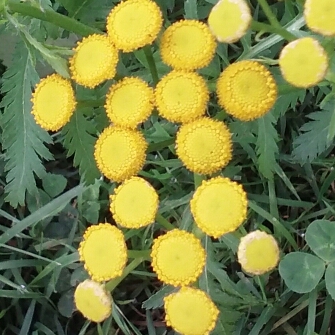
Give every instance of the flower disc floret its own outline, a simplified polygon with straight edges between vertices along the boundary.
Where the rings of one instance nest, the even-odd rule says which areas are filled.
[[[127,261],[127,250],[123,233],[116,227],[108,223],[101,223],[90,227],[84,232],[83,240],[80,244],[79,249],[80,261],[84,262],[84,266],[87,271],[93,280],[99,282],[106,281],[120,276],[122,273]]]
[[[163,62],[176,69],[185,70],[192,70],[199,69],[208,65],[214,56],[216,45],[215,39],[211,33],[207,25],[197,20],[180,20],[168,27],[162,35],[160,49]]]
[[[217,82],[217,92],[219,104],[230,114],[243,121],[248,121],[264,116],[273,106],[277,97],[277,85],[270,71],[264,66],[256,61],[244,60],[229,65],[221,74]]]
[[[121,182],[135,175],[140,171],[144,164],[146,155],[147,144],[142,133],[136,130],[128,129],[115,126],[110,126],[103,131],[99,137],[95,145],[95,150],[94,154],[97,165],[100,171],[108,178],[117,182]]]
[[[166,314],[165,318],[167,325],[172,327],[177,332],[183,335],[207,335],[214,329],[219,313],[218,309],[208,295],[204,292],[198,289],[189,287],[183,287],[177,292],[171,294],[164,298],[164,306]]]
[[[196,190],[190,202],[190,208],[196,224],[200,229],[208,235],[213,237],[218,238],[224,234],[234,231],[245,221],[247,213],[247,196],[241,185],[234,182],[227,178],[221,177],[217,177],[203,182]]]
[[[103,285],[96,282],[88,279],[78,285],[75,291],[74,295],[74,299],[76,307],[87,319],[97,323],[103,321],[109,317],[112,311],[112,299],[110,293],[106,291]]]
[[[163,77],[156,86],[155,93],[156,104],[159,114],[172,122],[186,123],[191,121],[204,115],[206,110],[208,99],[209,101],[209,92],[205,80],[199,75],[195,73],[175,70]]]
[[[233,43],[239,40],[245,34],[248,29],[252,19],[251,13],[248,5],[245,0],[220,0],[212,9],[209,15],[208,20],[208,24],[210,29],[219,42],[229,43]]]
[[[304,6],[304,16],[307,26],[313,31],[325,36],[335,36],[335,26],[334,22],[335,14],[335,8],[333,0],[306,0]]]
[[[240,243],[238,249],[238,261],[241,265],[243,270],[249,274],[260,275],[265,273],[271,270],[277,266],[279,259],[279,248],[277,242],[272,235],[266,233],[258,230],[252,232],[241,238]]]
[[[43,79],[38,83],[32,96],[32,113],[35,119],[36,123],[46,130],[51,131],[57,131],[67,123],[74,112],[76,105],[75,96],[70,81],[61,77],[59,74],[53,74]]]
[[[135,128],[140,123],[145,121],[151,113],[153,109],[154,98],[153,89],[148,86],[142,79],[135,77],[126,77],[111,87],[106,97],[106,104],[105,106],[107,115],[114,125],[131,128]]]
[[[84,38],[79,42],[74,50],[74,54],[70,60],[70,70],[72,75],[72,79],[79,84],[89,88],[93,88],[102,83],[106,80],[111,79],[115,76],[118,59],[118,51],[110,41],[108,37],[103,35],[94,34]]]
[[[313,86],[320,82],[325,77],[328,67],[328,57],[326,52],[317,40],[310,37],[306,37],[291,42],[285,46],[281,52],[279,59],[279,64],[282,75],[291,85],[299,87],[306,88]],[[333,4],[335,7],[335,2]]]
[[[159,7],[153,0],[128,0],[127,1],[123,1],[112,9],[107,19],[107,32],[111,40],[116,46],[119,49],[125,52],[131,52],[148,44],[151,44],[156,38],[162,26],[162,15]]]
[[[226,125],[222,122],[206,118],[199,118],[192,122],[182,125],[176,135],[176,152],[179,158],[190,171],[201,174],[211,174],[217,172],[228,164],[232,157],[232,148],[231,135]]]
[[[154,241],[151,254],[152,262],[152,266],[159,279],[166,284],[169,284],[175,286],[185,286],[195,282],[202,272],[205,264],[206,254],[204,249],[201,244],[200,240],[192,234],[182,230],[174,229],[165,234],[158,237]]]
[[[138,228],[146,226],[154,222],[158,207],[159,202],[158,199],[158,195],[155,189],[145,180],[139,177],[132,177],[126,181],[114,190],[114,194],[110,196],[111,205],[110,206],[110,210],[116,223],[126,228]]]

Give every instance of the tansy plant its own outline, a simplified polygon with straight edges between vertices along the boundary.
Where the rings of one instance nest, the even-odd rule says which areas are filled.
[[[333,242],[324,236],[326,246],[322,245],[316,229],[308,228],[306,235],[302,221],[335,212],[325,195],[335,179],[331,160],[324,166],[318,161],[322,184],[318,186],[311,161],[331,152],[335,135],[334,98],[335,6],[332,0],[284,1],[270,6],[266,0],[172,1],[138,0],[111,1],[33,0],[28,1],[0,0],[2,34],[11,34],[17,39],[13,58],[1,78],[1,134],[3,189],[1,216],[12,223],[1,226],[0,247],[16,252],[2,264],[0,297],[13,299],[12,304],[1,303],[4,320],[20,298],[33,299],[17,313],[24,334],[64,334],[58,317],[47,319],[56,312],[74,334],[163,334],[170,330],[183,335],[230,334],[268,334],[282,327],[286,334],[326,334],[334,290]],[[315,322],[318,286],[326,266],[327,293],[324,316],[319,331]],[[310,299],[307,326],[297,333],[288,321],[304,308]],[[321,234],[334,233],[329,220],[318,226]],[[71,47],[59,47],[57,42],[71,36]],[[305,278],[300,286],[294,270],[295,263]],[[301,181],[304,177],[315,194],[310,197]],[[307,299],[298,300],[293,292],[312,293]],[[317,256],[297,250],[308,246]],[[26,266],[35,268],[24,275],[19,269]],[[47,73],[40,74],[39,64],[45,64]],[[280,275],[288,288],[286,292],[280,284]],[[301,115],[306,105],[313,113]],[[18,334],[17,326],[6,328]],[[314,207],[319,211],[305,214]],[[289,317],[281,318],[283,310]]]

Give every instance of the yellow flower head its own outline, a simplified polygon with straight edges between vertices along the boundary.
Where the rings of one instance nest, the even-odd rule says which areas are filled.
[[[94,281],[90,280],[86,280],[79,284],[76,289],[74,295],[74,299],[76,307],[86,318],[94,322],[102,322],[111,315],[112,309],[112,299],[110,293],[105,290],[104,286]]]
[[[126,77],[111,87],[106,97],[106,104],[105,106],[108,117],[112,121],[114,125],[131,128],[135,128],[140,123],[145,121],[151,113],[153,109],[154,98],[153,89],[148,86],[142,79],[135,77]]]
[[[196,190],[190,203],[191,212],[198,227],[208,235],[213,237],[218,238],[224,234],[234,231],[245,221],[247,212],[247,196],[241,185],[226,178],[222,177],[216,177],[202,183]]]
[[[46,130],[51,131],[57,131],[68,122],[74,111],[76,106],[75,96],[70,81],[61,77],[59,74],[53,74],[43,79],[38,83],[32,96],[32,100],[33,105],[32,109],[32,113],[35,119],[36,123]]]
[[[106,80],[111,79],[115,76],[118,59],[118,51],[112,44],[107,36],[94,34],[85,38],[80,42],[79,42],[74,50],[74,54],[70,61],[70,68],[73,80],[79,84],[91,88],[93,88]]]
[[[304,37],[291,42],[285,46],[281,52],[279,59],[279,64],[282,75],[291,85],[304,88],[310,87],[317,84],[325,77],[328,67],[328,55],[318,41],[310,37]],[[333,4],[335,7],[335,2]]]
[[[209,101],[209,92],[205,80],[199,75],[193,72],[177,71],[175,70],[163,77],[156,86],[155,93],[156,103],[159,114],[172,122],[179,122],[184,123],[189,122],[204,115],[206,110],[208,99]]]
[[[115,126],[110,126],[103,131],[99,137],[95,145],[95,150],[94,154],[97,165],[100,171],[108,178],[117,182],[121,182],[138,173],[144,165],[146,154],[147,144],[142,133],[136,130],[122,128]]]
[[[176,137],[176,153],[187,169],[193,172],[201,174],[211,174],[217,172],[228,164],[232,157],[232,148],[231,135],[226,125],[222,122],[206,118],[199,118],[192,122],[182,125],[179,130]]]
[[[158,207],[158,195],[154,188],[145,180],[139,177],[132,177],[126,181],[114,190],[114,194],[110,196],[111,203],[110,210],[116,223],[126,228],[138,228],[146,226],[154,222]]]
[[[243,270],[249,274],[260,275],[265,273],[271,270],[277,266],[279,259],[279,250],[278,245],[276,241],[273,236],[261,231],[257,230],[252,232],[241,238],[240,243],[238,249],[238,261],[241,265]]]
[[[162,15],[159,7],[153,0],[128,0],[122,2],[112,9],[107,19],[107,32],[110,38],[117,48],[125,52],[130,52],[142,47],[153,42],[157,36],[162,26]]]
[[[158,237],[154,241],[151,254],[152,262],[152,266],[159,279],[166,284],[169,284],[175,286],[185,286],[196,281],[202,272],[205,264],[206,257],[206,253],[199,240],[192,234],[182,230],[174,229],[165,234]]]
[[[164,298],[164,305],[166,314],[165,318],[167,325],[172,327],[177,332],[183,335],[207,335],[214,329],[219,313],[218,309],[208,295],[204,292],[198,289],[189,287],[183,287],[177,292],[171,294]]]
[[[93,280],[100,282],[109,280],[120,276],[122,273],[127,261],[127,250],[123,233],[116,227],[108,223],[102,223],[89,227],[84,233],[83,240],[80,244],[79,249],[80,260],[84,262],[84,266],[87,271]]]
[[[210,29],[219,42],[229,43],[233,43],[239,40],[243,36],[244,36],[249,27],[250,23],[252,19],[251,13],[248,5],[245,0],[220,0],[212,9],[209,15],[208,20],[208,24]]]
[[[219,104],[230,114],[243,121],[248,121],[264,116],[273,106],[277,97],[277,88],[276,83],[273,77],[266,67],[256,61],[244,60],[229,65],[221,74],[217,82],[217,92]]]
[[[307,26],[313,31],[326,36],[335,36],[335,23],[334,25],[335,11],[334,0],[306,0],[304,6],[304,16]]]
[[[199,21],[193,20],[181,20],[168,27],[162,35],[160,49],[163,62],[176,69],[185,70],[195,70],[207,66],[214,56],[216,46],[216,42],[207,25]]]

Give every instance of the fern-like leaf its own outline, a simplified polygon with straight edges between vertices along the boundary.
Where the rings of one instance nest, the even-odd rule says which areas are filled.
[[[2,144],[6,160],[5,171],[7,172],[6,179],[7,184],[4,191],[7,193],[6,199],[14,208],[19,204],[24,205],[26,190],[31,194],[35,194],[37,190],[34,173],[41,179],[44,175],[46,171],[40,159],[50,160],[54,158],[44,144],[53,142],[50,135],[36,124],[31,113],[32,104],[31,103],[32,87],[38,82],[39,78],[32,63],[31,54],[32,50],[28,51],[24,43],[21,40],[16,46],[12,63],[3,76],[3,84],[0,92],[5,95],[0,105],[4,110],[1,116],[2,138]]]

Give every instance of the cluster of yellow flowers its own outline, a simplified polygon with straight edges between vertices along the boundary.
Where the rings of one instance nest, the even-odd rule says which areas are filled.
[[[120,184],[110,197],[110,210],[116,223],[123,228],[134,229],[147,226],[154,223],[159,204],[158,194],[149,182],[137,176],[144,165],[148,145],[138,126],[147,119],[155,107],[162,118],[181,124],[176,136],[176,154],[189,171],[200,174],[211,175],[221,171],[232,158],[231,134],[225,123],[205,116],[209,95],[206,81],[195,71],[208,65],[214,57],[217,42],[233,43],[245,35],[252,19],[246,0],[220,0],[211,11],[206,24],[196,20],[182,20],[172,24],[161,34],[160,49],[162,60],[173,69],[160,80],[154,89],[137,76],[124,78],[111,86],[106,96],[105,110],[112,124],[102,132],[96,142],[94,155],[98,167],[102,174],[111,180]],[[203,271],[206,261],[206,252],[200,241],[194,234],[176,228],[154,240],[151,253],[152,268],[162,282],[180,288],[178,292],[171,294],[164,299],[167,324],[183,335],[206,335],[215,327],[219,312],[207,293],[189,285],[194,284]],[[115,76],[120,52],[131,52],[153,42],[162,28],[163,21],[161,11],[153,0],[126,0],[114,7],[107,19],[107,35],[92,34],[78,43],[69,62],[72,79],[78,84],[92,88]],[[112,310],[112,298],[103,283],[121,275],[127,262],[127,249],[123,232],[108,222],[87,228],[79,247],[80,258],[91,278],[78,285],[75,294],[76,307],[90,320],[100,322],[108,317]],[[227,66],[218,78],[216,91],[219,104],[231,115],[244,122],[264,116],[273,106],[277,97],[277,86],[271,72],[257,60],[243,60]],[[214,238],[235,230],[245,221],[247,214],[247,196],[241,185],[226,178],[219,176],[204,181],[196,190],[190,202],[190,207],[195,223],[201,231]],[[328,67],[328,59],[325,51],[316,39],[308,37],[293,41],[284,47],[279,58],[279,65],[284,78],[294,86],[307,87],[316,84],[324,78]],[[32,97],[33,107],[32,112],[37,123],[47,130],[57,131],[68,122],[76,107],[75,94],[70,81],[54,74],[40,81]],[[272,236],[260,231],[254,231],[242,238],[238,250],[238,260],[245,272],[252,274],[262,274],[274,268],[279,260],[278,244]],[[326,20],[316,18],[334,13],[333,0],[305,0],[305,20],[311,29],[327,36],[335,36],[335,26]]]

